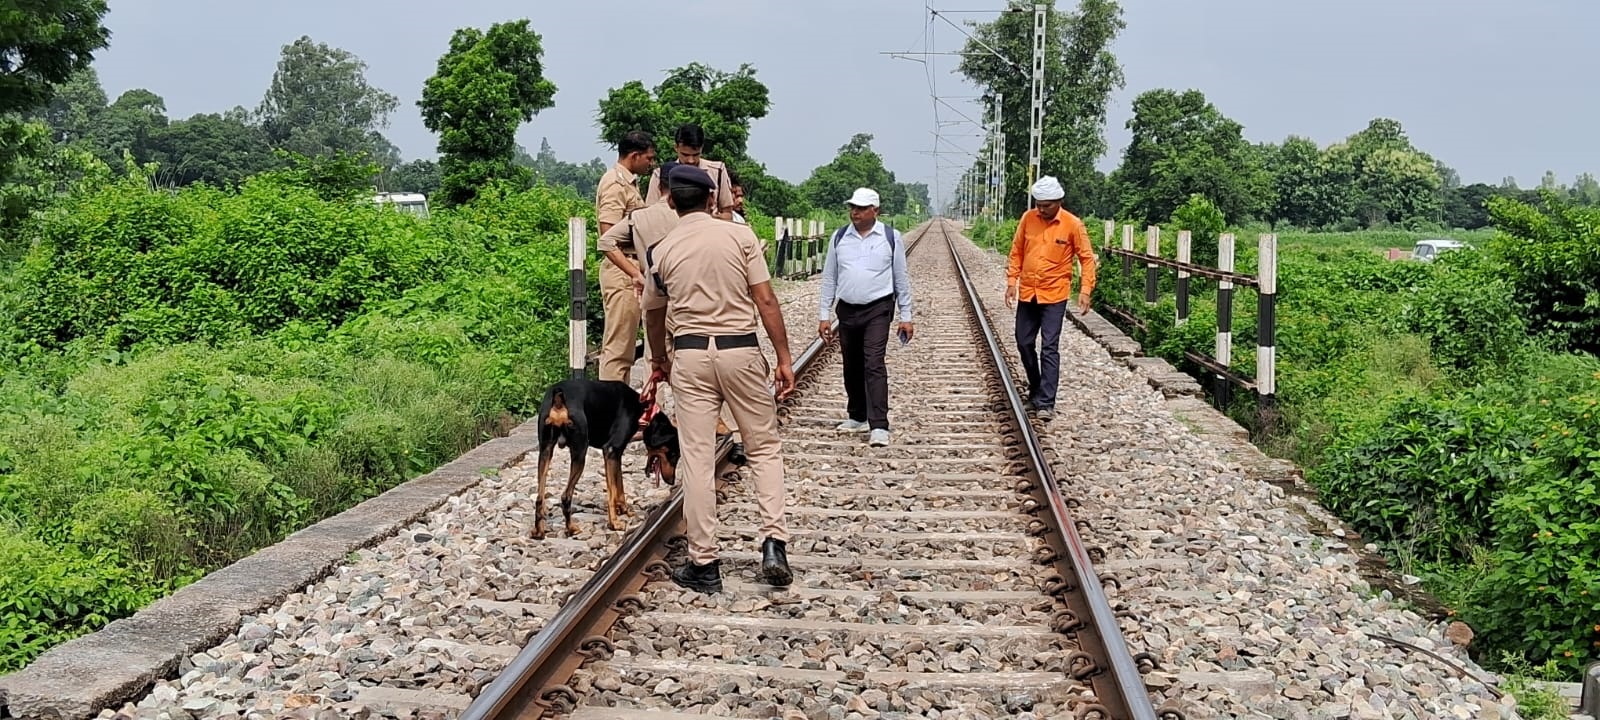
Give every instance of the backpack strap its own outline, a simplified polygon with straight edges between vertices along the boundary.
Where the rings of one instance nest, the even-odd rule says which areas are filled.
[[[896,234],[892,226],[885,225],[885,229],[886,237],[892,253],[895,251],[896,245]]]
[[[653,255],[655,250],[659,245],[652,245],[646,251],[646,267],[650,268],[651,277],[656,287],[663,295],[667,294],[667,290],[658,272],[654,267]]]

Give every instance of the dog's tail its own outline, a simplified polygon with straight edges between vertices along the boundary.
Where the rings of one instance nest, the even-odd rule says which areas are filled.
[[[550,410],[545,420],[546,425],[562,427],[569,425],[571,421],[563,390],[557,389],[553,391]]]

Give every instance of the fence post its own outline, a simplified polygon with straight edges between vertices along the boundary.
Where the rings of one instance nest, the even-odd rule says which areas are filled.
[[[1123,254],[1121,263],[1122,271],[1122,302],[1127,303],[1131,287],[1131,257]],[[1124,224],[1122,238],[1122,250],[1132,253],[1133,248],[1133,228],[1131,224]]]
[[[1154,305],[1157,301],[1159,278],[1159,265],[1153,262],[1146,262],[1146,278],[1145,299],[1146,305]],[[1159,256],[1160,248],[1160,226],[1150,224],[1147,228],[1147,254],[1153,257]]]
[[[1217,301],[1217,322],[1215,358],[1222,367],[1227,368],[1231,366],[1231,334],[1233,282],[1225,279],[1218,282]],[[1219,237],[1218,250],[1218,270],[1230,273],[1234,270],[1235,238],[1232,233],[1224,233]],[[1231,385],[1226,377],[1217,374],[1216,379],[1217,384],[1214,394],[1219,408],[1225,408],[1231,400]]]
[[[813,220],[809,222],[808,245],[807,277],[809,277],[817,272],[818,268],[816,259],[817,251],[817,238],[819,221]]]
[[[1186,322],[1189,315],[1189,295],[1190,273],[1185,269],[1180,268],[1177,272],[1176,289],[1176,316],[1175,325],[1182,327]],[[1177,240],[1177,261],[1188,265],[1191,261],[1191,232],[1187,230],[1179,230]]]
[[[774,218],[774,229],[773,254],[771,262],[770,273],[775,276],[779,274],[781,261],[783,250],[783,241],[785,222],[785,218],[778,216]]]
[[[586,312],[587,290],[585,266],[587,254],[587,231],[586,220],[582,217],[569,217],[569,270],[570,292],[569,361],[570,377],[577,379],[586,377],[587,340],[586,335]]]
[[[1104,223],[1104,239],[1103,246],[1107,248],[1111,247],[1115,231],[1115,220],[1106,220]]]
[[[1275,305],[1277,270],[1277,240],[1275,234],[1269,233],[1258,236],[1258,280],[1259,284],[1257,322],[1258,349],[1257,354],[1256,383],[1260,408],[1264,411],[1269,411],[1275,403]]]

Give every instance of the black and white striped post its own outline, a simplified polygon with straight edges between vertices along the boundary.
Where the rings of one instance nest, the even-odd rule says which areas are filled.
[[[569,365],[571,377],[575,379],[586,378],[586,359],[587,353],[586,320],[587,289],[585,266],[587,255],[587,226],[584,217],[569,217],[569,270],[570,290]]]
[[[1146,264],[1145,301],[1147,305],[1155,305],[1158,299],[1159,277],[1159,264],[1148,260]],[[1160,256],[1160,227],[1156,225],[1149,225],[1146,232],[1147,248],[1146,254],[1152,258]]]
[[[1124,254],[1122,258],[1122,286],[1123,302],[1127,301],[1131,292],[1131,273],[1132,261],[1131,256]],[[1133,235],[1134,229],[1131,224],[1123,225],[1122,244],[1122,249],[1129,254],[1133,251]]]
[[[1257,333],[1258,339],[1256,379],[1259,406],[1264,416],[1271,411],[1275,403],[1275,311],[1277,268],[1277,239],[1275,234],[1260,234],[1258,242],[1258,288]]]
[[[1181,267],[1177,270],[1176,291],[1176,313],[1175,326],[1181,327],[1187,322],[1189,315],[1189,296],[1190,274],[1188,270]],[[1177,259],[1179,263],[1186,265],[1191,263],[1191,232],[1187,230],[1179,230],[1177,240]]]
[[[1231,365],[1231,344],[1232,302],[1234,285],[1231,280],[1219,279],[1217,295],[1217,327],[1214,357],[1223,369]],[[1225,273],[1232,273],[1234,269],[1235,241],[1234,234],[1224,233],[1219,237],[1218,250],[1218,269]],[[1226,408],[1230,402],[1232,387],[1227,377],[1217,373],[1215,377],[1216,385],[1214,393],[1219,408]]]

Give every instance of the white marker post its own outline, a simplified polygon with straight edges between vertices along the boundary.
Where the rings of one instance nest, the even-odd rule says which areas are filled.
[[[571,305],[569,331],[569,365],[571,377],[577,380],[586,377],[586,313],[587,291],[585,266],[587,253],[587,233],[586,220],[581,217],[569,217],[569,272]]]
[[[1257,332],[1258,340],[1256,382],[1259,403],[1261,408],[1270,409],[1275,401],[1275,310],[1277,267],[1277,240],[1275,234],[1260,234],[1258,242],[1258,293]]]

